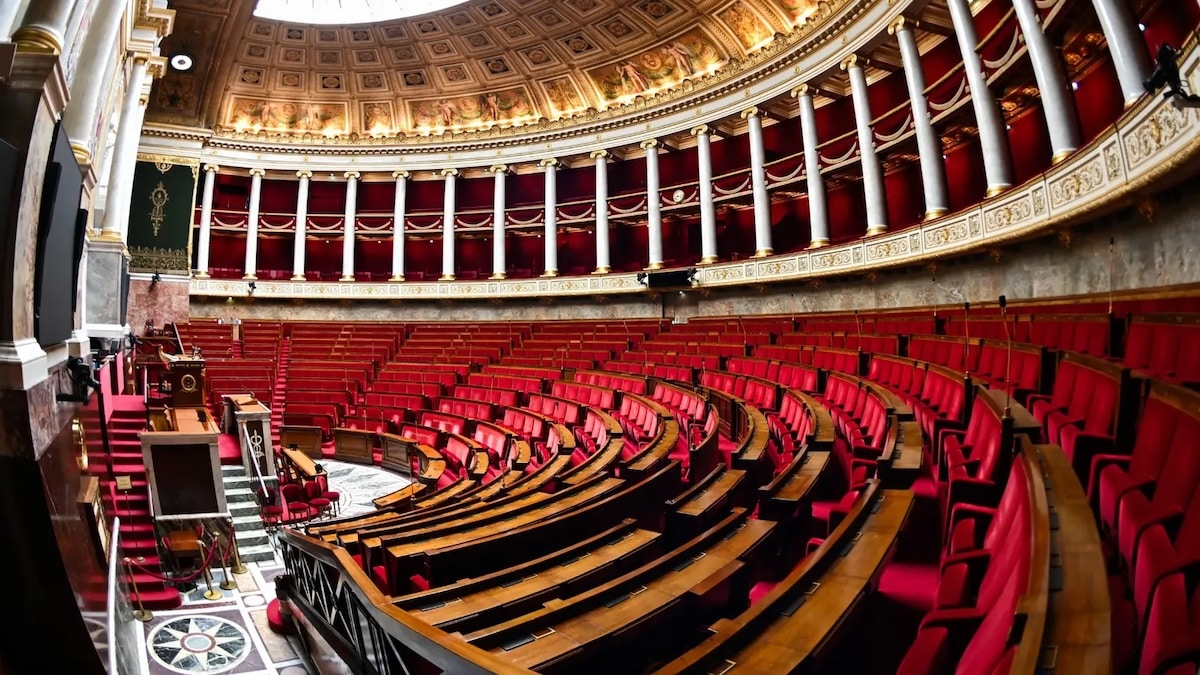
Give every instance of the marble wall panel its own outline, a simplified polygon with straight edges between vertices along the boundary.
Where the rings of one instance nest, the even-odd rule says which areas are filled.
[[[148,321],[159,327],[168,322],[186,322],[189,316],[189,289],[187,281],[161,281],[155,284],[150,281],[139,279],[131,279],[130,283],[127,313],[127,320],[130,327],[140,334]]]

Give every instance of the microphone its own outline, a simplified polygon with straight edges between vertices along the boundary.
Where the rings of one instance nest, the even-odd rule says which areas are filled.
[[[861,353],[862,349],[862,337],[861,320],[857,307],[854,311],[854,316],[856,324],[856,328],[858,340],[858,349]]]
[[[933,298],[933,315],[936,331],[937,316],[938,308],[937,297],[936,293],[931,293],[931,297]],[[936,273],[932,275],[931,284],[935,287],[937,286]]]
[[[1005,391],[1006,396],[1005,400],[1004,417],[1011,417],[1011,369],[1012,339],[1009,326],[1007,319],[1006,307],[1007,303],[1005,295],[999,295],[999,305],[1005,332],[1005,337],[1007,345],[1006,366],[1004,381]]]
[[[970,339],[969,332],[969,313],[970,305],[969,301],[964,301],[964,348],[963,365],[965,373],[969,378],[970,374],[969,363],[970,365],[969,356]]]
[[[1108,272],[1108,312],[1111,316],[1113,312],[1113,265],[1114,259],[1115,237],[1110,237],[1109,247]]]

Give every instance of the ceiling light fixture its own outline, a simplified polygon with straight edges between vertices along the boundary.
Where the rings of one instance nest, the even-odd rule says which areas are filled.
[[[178,53],[170,57],[170,64],[173,69],[183,72],[190,70],[194,64],[192,57],[190,55],[183,53]]]

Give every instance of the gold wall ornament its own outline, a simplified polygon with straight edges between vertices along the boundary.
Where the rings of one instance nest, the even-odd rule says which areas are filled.
[[[156,169],[165,174],[173,167],[173,163],[164,159],[160,158],[154,162]]]
[[[163,224],[165,217],[165,206],[170,198],[163,182],[159,182],[150,195],[150,200],[153,206],[149,215],[153,230],[153,235],[157,237]]]

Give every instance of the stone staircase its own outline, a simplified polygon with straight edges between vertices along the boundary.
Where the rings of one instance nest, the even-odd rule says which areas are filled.
[[[275,557],[275,550],[258,514],[258,507],[254,490],[255,478],[246,476],[244,468],[240,465],[223,465],[221,469],[227,503],[233,523],[242,562],[257,562],[272,561]]]

